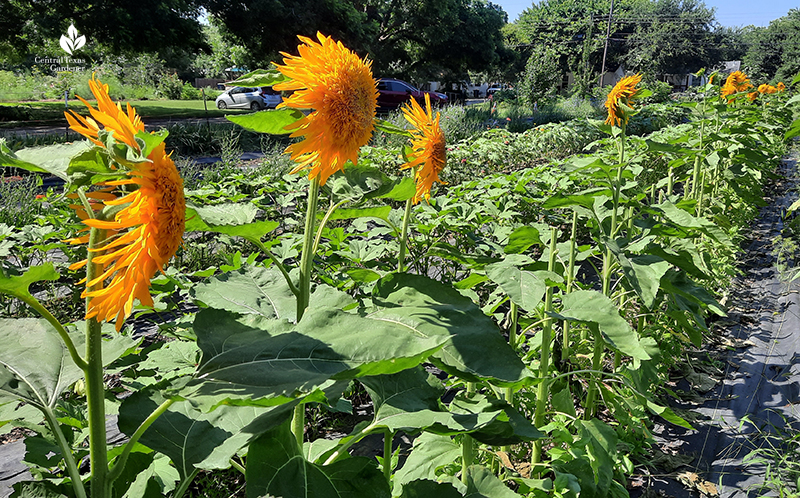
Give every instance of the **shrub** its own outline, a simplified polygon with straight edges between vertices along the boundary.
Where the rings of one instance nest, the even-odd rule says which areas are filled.
[[[202,95],[200,90],[196,88],[188,82],[187,82],[182,85],[180,96],[180,100],[198,100],[202,99]]]
[[[182,99],[183,84],[177,74],[173,73],[168,73],[163,76],[159,82],[157,88],[158,95],[164,98],[175,100]]]

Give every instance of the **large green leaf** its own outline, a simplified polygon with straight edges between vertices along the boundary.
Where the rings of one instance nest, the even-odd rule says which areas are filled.
[[[441,388],[435,378],[420,368],[403,371],[395,374],[360,378],[361,382],[369,393],[375,408],[374,425],[387,427],[394,431],[414,432],[420,430],[426,430],[439,434],[473,433],[475,438],[488,444],[513,444],[542,437],[541,433],[525,418],[504,402],[478,394],[467,396],[459,395],[452,401],[447,409],[440,404]]]
[[[244,128],[249,131],[266,134],[283,135],[291,133],[287,127],[291,126],[305,115],[298,110],[285,108],[283,109],[261,111],[249,114],[239,115],[227,115],[226,118],[230,121]]]
[[[401,498],[429,498],[433,497],[440,498],[463,498],[463,496],[452,483],[444,482],[438,482],[426,479],[420,479],[407,483],[402,489]]]
[[[650,358],[639,342],[637,335],[624,318],[620,316],[619,311],[613,302],[606,296],[599,292],[590,290],[578,290],[562,297],[563,310],[555,315],[562,319],[596,324],[608,343],[620,351],[637,359],[644,360]]]
[[[33,299],[29,290],[30,285],[36,282],[43,281],[53,281],[58,280],[60,276],[56,271],[53,264],[48,262],[43,265],[30,267],[21,275],[11,275],[6,268],[0,268],[0,293],[10,295],[24,300]]]
[[[393,479],[393,494],[397,495],[404,491],[406,486],[413,481],[423,479],[436,480],[436,470],[455,461],[461,454],[461,447],[448,436],[444,436],[428,433],[424,433],[414,440],[411,452],[403,466],[395,472]],[[431,495],[414,495],[408,496],[420,496],[420,498],[426,498]],[[412,489],[417,485],[411,485]]]
[[[277,270],[273,268],[247,266],[239,270],[221,274],[195,286],[191,291],[192,296],[209,307],[227,310],[241,314],[254,314],[269,319],[273,318],[296,321],[296,298],[289,288],[284,276]]]
[[[50,173],[64,180],[68,180],[67,170],[72,157],[81,153],[94,145],[86,141],[22,149],[14,153],[7,146],[4,140],[0,140],[0,166],[19,168],[34,172]]]
[[[652,205],[649,209],[665,217],[665,218],[679,227],[696,229],[719,242],[727,245],[731,244],[730,238],[718,227],[713,223],[705,218],[698,218],[668,201],[656,205]]]
[[[269,319],[280,319],[296,322],[296,298],[290,289],[283,275],[277,269],[252,266],[246,266],[241,269],[210,278],[207,282],[198,284],[190,291],[193,297],[209,307],[226,310],[245,315],[250,314]],[[352,298],[345,293],[327,285],[321,284],[315,287],[310,298],[310,308],[323,307],[332,307],[342,309],[354,302]]]
[[[414,182],[412,178],[408,177],[391,178],[379,169],[362,164],[349,164],[343,169],[333,174],[329,179],[326,185],[337,199],[342,200],[348,199],[355,201],[362,199],[383,198],[399,201],[403,201],[413,196],[415,192]]]
[[[151,425],[140,439],[140,443],[169,457],[183,480],[197,468],[208,469],[224,469],[230,466],[229,458],[260,434],[279,425],[292,416],[293,403],[268,408],[244,406],[222,406],[207,414],[194,407],[187,401],[177,401]],[[130,437],[141,424],[165,399],[158,392],[138,391],[124,400],[119,411],[119,428]]]
[[[76,381],[83,377],[83,371],[73,363],[66,347],[57,331],[45,319],[0,319],[0,367],[0,393],[21,399],[37,407],[55,407],[61,393]],[[108,365],[136,343],[127,338],[116,333],[110,341],[103,341],[104,363]],[[82,333],[73,332],[69,334],[79,351],[84,342]]]
[[[631,255],[622,250],[614,242],[606,241],[607,245],[620,263],[624,275],[631,286],[638,294],[646,308],[651,310],[660,286],[660,279],[670,267],[669,263],[658,256],[650,254],[644,255]]]
[[[515,266],[501,262],[487,265],[485,269],[487,276],[500,287],[505,294],[516,304],[528,312],[533,312],[542,300],[547,288],[547,282],[535,272],[520,269]]]
[[[429,335],[444,336],[448,338],[443,349],[431,358],[441,369],[470,380],[487,379],[500,385],[507,385],[533,379],[527,368],[504,339],[497,325],[470,300],[451,287],[424,276],[401,273],[388,275],[377,282],[374,291],[374,301],[381,310],[369,316],[399,323]]]
[[[467,492],[464,498],[518,498],[519,496],[509,488],[488,469],[482,466],[474,465],[467,468]]]
[[[287,422],[260,437],[249,446],[246,473],[247,486],[245,495],[249,498],[258,498],[270,496],[285,498],[310,498],[314,497],[337,498],[389,498],[391,495],[388,484],[373,459],[358,457],[344,459],[327,466],[322,466],[311,463],[305,459]]]
[[[254,221],[258,209],[252,204],[222,204],[202,207],[189,204],[186,210],[186,231],[206,231],[241,237],[254,242],[258,243],[263,236],[279,226],[278,222],[270,220]]]
[[[535,227],[523,226],[514,230],[509,237],[508,243],[504,249],[506,254],[518,254],[524,252],[533,245],[540,245],[541,241],[539,235],[539,231]]]
[[[297,325],[282,321],[266,321],[261,317],[251,315],[243,316],[220,310],[206,309],[197,314],[193,327],[204,355],[196,377],[184,391],[184,395],[205,398],[205,403],[211,406],[231,400],[241,403],[279,404],[299,395],[311,392],[329,380],[393,373],[416,366],[442,347],[449,337],[436,334],[383,317],[372,315],[366,317],[345,313],[337,309],[311,307]]]

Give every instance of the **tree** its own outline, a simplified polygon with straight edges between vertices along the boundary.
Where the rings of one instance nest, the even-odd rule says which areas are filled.
[[[624,21],[630,24],[630,31],[624,35],[627,46],[622,61],[629,67],[647,71],[651,77],[657,74],[679,74],[697,71],[713,62],[711,57],[716,41],[713,30],[714,12],[698,0],[657,0],[650,2],[642,2],[628,12],[627,17]]]
[[[537,46],[532,52],[528,60],[525,72],[518,86],[518,91],[522,99],[531,106],[540,101],[544,98],[557,92],[561,77],[559,70],[555,49],[551,47]]]
[[[753,77],[764,79],[773,79],[789,81],[800,71],[800,9],[791,9],[787,15],[773,21],[765,28],[753,28],[745,35],[748,42],[748,49],[743,61],[746,69]]]
[[[20,60],[27,56],[32,48],[45,45],[47,40],[58,40],[71,23],[90,40],[86,50],[99,46],[114,54],[151,52],[157,53],[168,47],[174,50],[207,50],[198,19],[201,5],[195,0],[105,0],[101,1],[83,0],[4,0],[0,5],[0,52],[9,58]]]
[[[208,10],[224,27],[223,33],[230,39],[247,47],[251,67],[279,59],[279,52],[294,53],[298,44],[297,35],[313,37],[318,30],[333,37],[361,55],[368,55],[373,61],[373,72],[380,76],[401,76],[419,80],[436,79],[441,81],[466,77],[468,71],[486,71],[515,56],[505,48],[501,31],[507,17],[501,8],[484,0],[204,0]]]
[[[607,38],[610,0],[543,0],[522,13],[516,30],[507,29],[516,39],[525,40],[531,47],[542,46],[552,47],[558,57],[561,73],[573,72],[579,91],[586,91],[595,81],[602,67],[603,53],[606,42],[608,47],[605,67],[612,70],[622,64],[626,69],[647,72],[652,78],[657,74],[674,74],[697,70],[716,61],[714,50],[719,37],[714,34],[714,12],[698,0],[615,0],[609,35]]]

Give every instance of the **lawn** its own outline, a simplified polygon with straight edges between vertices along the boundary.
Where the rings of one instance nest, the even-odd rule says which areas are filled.
[[[209,100],[205,103],[208,107],[207,113],[202,100],[141,100],[129,102],[136,108],[138,114],[144,118],[193,118],[220,117],[229,114],[251,112],[247,110],[237,109],[220,110],[216,108],[213,100]],[[63,101],[42,101],[38,102],[12,102],[0,103],[0,127],[16,127],[32,121],[39,123],[61,123],[64,119],[63,113],[65,109]],[[69,108],[77,111],[82,114],[87,114],[85,106],[77,99],[69,100]],[[95,101],[89,101],[94,105]]]

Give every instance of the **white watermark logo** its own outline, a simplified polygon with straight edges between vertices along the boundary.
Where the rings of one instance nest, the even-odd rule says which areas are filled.
[[[67,35],[62,35],[59,41],[62,49],[69,55],[73,55],[73,52],[78,50],[86,44],[86,37],[83,35],[79,36],[77,29],[71,24],[68,29]]]

